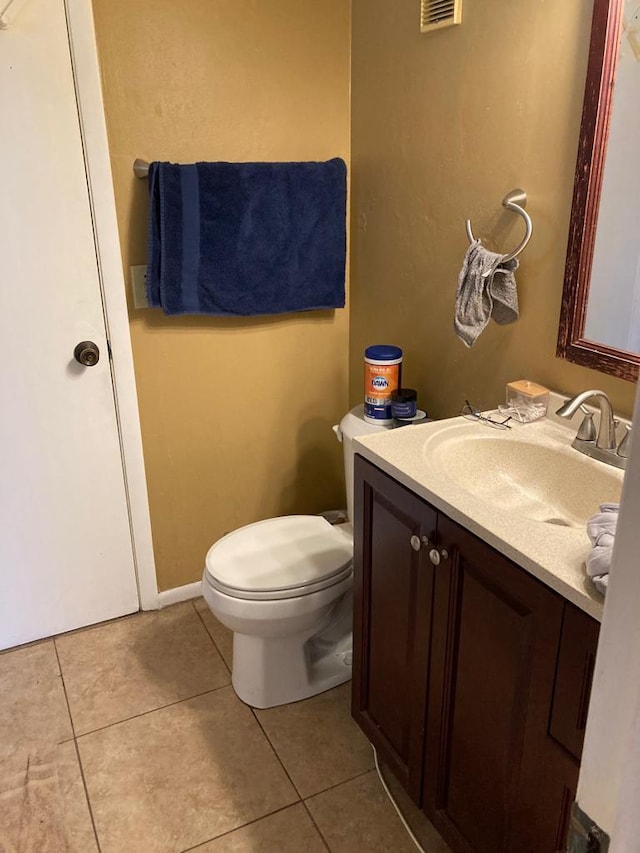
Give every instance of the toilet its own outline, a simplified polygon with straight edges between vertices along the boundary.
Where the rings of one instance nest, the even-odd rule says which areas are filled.
[[[233,632],[232,685],[240,699],[255,708],[266,708],[294,702],[327,690],[351,679],[352,643],[353,462],[352,438],[390,428],[366,422],[361,404],[351,410],[334,429],[343,446],[347,500],[348,523],[331,525],[323,516],[301,515],[285,516],[252,523],[227,534],[212,546],[206,555],[202,586],[203,595],[214,616]]]

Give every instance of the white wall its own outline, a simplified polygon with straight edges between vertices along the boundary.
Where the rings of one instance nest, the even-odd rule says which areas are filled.
[[[609,589],[607,595],[595,669],[594,682],[577,796],[580,807],[605,831],[613,837],[610,853],[638,853],[640,847],[640,530],[640,438],[632,446],[624,483]],[[640,396],[636,395],[634,422],[640,424]]]

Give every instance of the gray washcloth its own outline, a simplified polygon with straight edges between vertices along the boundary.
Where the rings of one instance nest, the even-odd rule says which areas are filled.
[[[458,279],[454,323],[456,333],[467,347],[471,347],[492,318],[499,324],[504,325],[515,321],[519,317],[515,272],[520,263],[516,258],[505,262],[502,255],[489,251],[482,246],[480,240],[475,240],[466,252]]]
[[[600,512],[589,519],[587,525],[587,533],[593,546],[586,560],[587,573],[596,587],[604,595],[607,590],[618,516],[619,504],[609,503],[600,506]]]

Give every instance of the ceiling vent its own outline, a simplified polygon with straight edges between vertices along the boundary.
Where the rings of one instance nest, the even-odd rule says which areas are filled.
[[[420,31],[424,33],[450,26],[461,24],[462,20],[462,0],[421,0],[421,12]]]

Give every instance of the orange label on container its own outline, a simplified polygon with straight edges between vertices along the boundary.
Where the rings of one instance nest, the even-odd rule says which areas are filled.
[[[399,384],[400,364],[386,365],[376,365],[365,362],[365,403],[372,405],[384,405],[391,402],[391,398],[394,391],[398,390]]]

